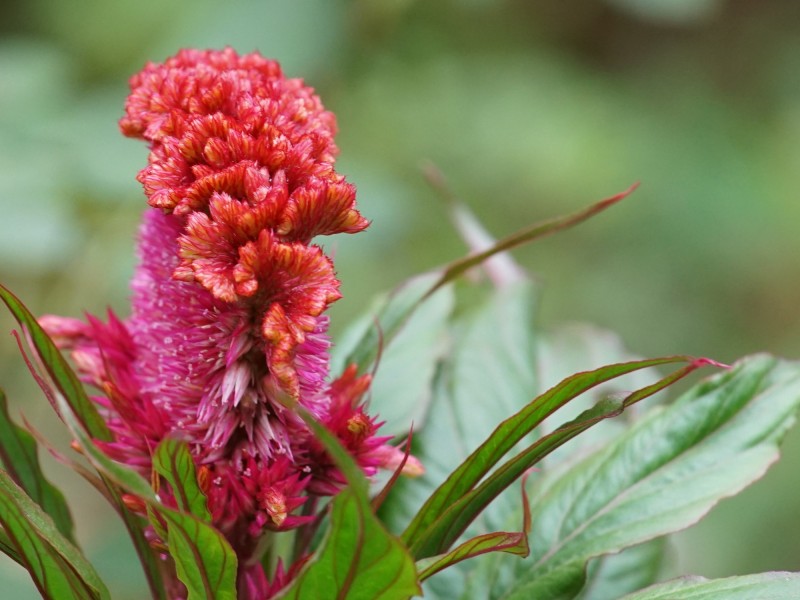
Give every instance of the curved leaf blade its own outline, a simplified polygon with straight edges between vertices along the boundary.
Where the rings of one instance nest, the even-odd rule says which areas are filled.
[[[108,442],[112,437],[110,431],[87,395],[77,376],[60,353],[55,345],[21,301],[6,288],[0,284],[0,296],[18,322],[27,333],[35,351],[60,393],[55,399],[59,414],[65,421],[68,413],[72,426],[68,428],[73,429],[76,424],[80,425],[79,430],[88,432],[86,439],[93,438]],[[165,600],[166,596],[157,559],[152,549],[144,536],[143,528],[145,521],[132,513],[126,508],[118,491],[105,475],[103,479],[117,511],[122,517],[144,569],[152,595],[160,600]],[[111,464],[110,468],[114,468],[114,462],[106,460]]]
[[[223,536],[215,529],[192,515],[160,507],[154,508],[167,524],[167,542],[170,555],[174,560],[178,577],[188,590],[188,600],[236,600],[237,556]]]
[[[442,551],[421,550],[428,543],[421,540],[427,529],[479,482],[502,457],[532,430],[557,409],[579,395],[597,385],[623,375],[648,367],[680,362],[692,362],[694,358],[683,356],[669,357],[628,362],[603,367],[571,376],[536,398],[520,411],[500,424],[485,442],[478,447],[446,480],[431,496],[401,536],[418,559]],[[609,416],[620,408],[615,407],[607,411]],[[590,419],[597,419],[598,415],[592,415]],[[569,438],[580,432],[575,430]],[[557,438],[553,436],[550,441],[555,442]],[[563,438],[558,445],[567,441]],[[417,554],[424,551],[428,554]]]
[[[498,589],[495,597],[517,600],[553,593],[553,589],[571,589],[584,582],[587,561],[684,528],[700,520],[720,499],[734,494],[762,476],[778,456],[777,444],[791,424],[800,405],[800,365],[760,356],[741,361],[730,371],[700,383],[671,406],[650,412],[649,416],[605,448],[558,476],[541,479],[532,500],[535,527],[530,539],[532,559],[521,565],[508,565],[514,573],[514,588]],[[551,586],[546,590],[541,586],[546,580]]]
[[[180,510],[191,514],[206,523],[211,523],[211,515],[208,509],[207,499],[198,484],[196,467],[186,443],[173,438],[167,437],[158,444],[153,456],[153,466],[156,472],[165,478],[170,485]]]
[[[4,286],[0,285],[0,297],[20,325],[27,333],[35,351],[57,388],[64,397],[79,421],[92,437],[108,442],[111,438],[110,431],[86,393],[81,383],[53,342],[40,326],[35,318],[19,299]]]
[[[10,476],[54,521],[60,532],[69,540],[74,542],[72,518],[63,494],[44,476],[39,463],[36,441],[31,434],[14,423],[9,414],[5,393],[0,388],[0,461]]]
[[[528,541],[531,525],[531,517],[528,498],[525,487],[527,478],[523,476],[522,485],[522,502],[524,517],[522,531],[518,532],[496,532],[477,536],[465,542],[446,554],[417,562],[420,580],[423,581],[438,572],[462,561],[492,552],[503,552],[523,557],[528,557],[530,551]]]
[[[347,480],[347,487],[333,499],[330,528],[317,554],[285,590],[277,597],[283,600],[303,600],[307,598],[332,598],[352,600],[404,600],[421,592],[414,563],[400,540],[388,533],[374,513],[369,500],[367,480],[355,462],[335,437],[304,408],[297,406],[297,410],[329,453]]]
[[[647,387],[632,393],[623,399],[607,398],[585,412],[576,419],[564,425],[552,433],[542,438],[494,471],[487,479],[448,508],[420,537],[411,550],[423,556],[448,548],[453,544],[480,512],[505,489],[545,456],[579,434],[605,419],[618,416],[629,406],[662,390],[707,362],[701,359],[678,370]]]
[[[110,599],[109,592],[91,565],[74,545],[60,533],[52,520],[4,471],[0,470],[0,523],[5,531],[8,543],[14,548],[21,563],[25,566],[43,597],[55,600],[77,599],[102,600]]]
[[[677,598],[684,600],[751,600],[755,598],[774,600],[794,600],[800,596],[800,573],[784,572],[765,573],[709,580],[701,577],[684,577],[652,586],[625,596],[620,600],[670,600]]]
[[[378,327],[370,327],[368,323],[363,323],[361,335],[350,335],[348,346],[353,349],[343,364],[357,364],[362,371],[368,368],[374,361],[381,345],[389,342],[403,326],[413,312],[426,300],[440,289],[457,279],[467,271],[495,256],[519,246],[570,228],[577,225],[612,206],[629,195],[639,186],[637,182],[623,192],[590,205],[573,213],[534,224],[500,240],[484,250],[471,253],[435,271],[413,278],[401,286],[380,308],[377,315]]]
[[[153,597],[162,600],[166,600],[167,594],[164,586],[159,560],[144,534],[146,520],[129,510],[122,498],[121,490],[125,490],[134,494],[146,502],[156,503],[155,495],[148,482],[133,470],[112,460],[99,449],[81,424],[78,418],[65,398],[58,396],[56,402],[63,421],[79,445],[84,455],[99,473],[114,507],[123,519],[143,568]]]
[[[423,581],[446,568],[465,560],[486,554],[490,552],[504,552],[522,557],[528,556],[529,552],[527,540],[527,535],[521,532],[494,532],[477,536],[461,544],[446,554],[421,560],[417,562],[420,580]]]
[[[445,266],[436,282],[427,293],[426,297],[433,293],[441,287],[459,277],[467,271],[494,256],[535,240],[540,239],[575,226],[607,209],[628,196],[640,185],[636,182],[626,190],[620,193],[590,205],[585,208],[570,214],[544,221],[523,229],[500,240],[487,249],[469,255]]]

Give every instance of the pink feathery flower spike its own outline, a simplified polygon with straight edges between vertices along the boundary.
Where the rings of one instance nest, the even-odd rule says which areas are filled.
[[[90,315],[86,321],[45,315],[40,321],[61,347],[68,348],[83,379],[103,392],[95,398],[115,438],[101,447],[112,457],[150,476],[152,451],[168,434],[188,441],[215,524],[229,539],[243,565],[252,563],[260,538],[268,532],[296,528],[316,518],[296,511],[313,496],[336,494],[345,480],[301,419],[286,407],[286,397],[300,403],[332,430],[368,475],[399,464],[402,453],[376,434],[379,424],[365,414],[362,399],[371,381],[351,368],[330,383],[326,307],[341,296],[331,259],[312,241],[315,236],[359,232],[369,224],[355,208],[355,188],[334,170],[336,119],[302,80],[285,78],[278,64],[255,53],[241,56],[229,47],[221,51],[183,50],[163,64],[149,64],[130,80],[131,91],[120,126],[123,134],[149,142],[148,165],[138,174],[149,203],[140,229],[137,266],[132,283],[132,315],[124,322],[110,312],[106,323]],[[299,568],[293,566],[269,579],[252,567],[241,567],[239,586],[241,598],[266,598],[278,592]],[[411,456],[405,470],[419,474],[422,466]]]

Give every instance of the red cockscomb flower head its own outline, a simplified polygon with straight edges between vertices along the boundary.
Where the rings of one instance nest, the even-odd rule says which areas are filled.
[[[150,145],[149,165],[138,174],[151,207],[145,213],[139,235],[138,264],[132,282],[132,314],[125,322],[110,314],[106,323],[90,316],[87,322],[46,316],[41,322],[63,348],[69,348],[83,379],[103,392],[95,398],[115,437],[102,446],[109,455],[149,476],[152,450],[168,435],[188,441],[215,523],[231,541],[242,565],[251,564],[260,535],[303,525],[313,517],[294,514],[310,495],[336,494],[344,479],[285,398],[298,402],[332,429],[369,475],[379,466],[396,466],[403,454],[376,435],[378,425],[359,402],[370,382],[352,369],[330,385],[326,307],[341,296],[332,262],[312,240],[315,236],[362,231],[368,223],[355,208],[355,188],[335,171],[335,119],[301,80],[284,78],[279,65],[256,54],[241,55],[228,48],[221,51],[184,50],[162,64],[149,64],[133,78],[121,129],[126,135],[145,139]],[[242,572],[243,590],[275,590],[285,584],[286,572],[270,586],[255,572]],[[420,466],[411,461],[410,473]]]

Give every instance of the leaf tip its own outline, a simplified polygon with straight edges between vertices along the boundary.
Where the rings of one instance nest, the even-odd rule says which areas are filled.
[[[730,369],[731,365],[726,364],[709,358],[703,357],[692,359],[691,366],[696,369],[704,367],[709,366],[715,367],[723,369]]]
[[[602,201],[601,201],[600,205],[604,208],[608,207],[624,199],[633,193],[641,185],[641,181],[636,181],[625,190],[621,192]]]

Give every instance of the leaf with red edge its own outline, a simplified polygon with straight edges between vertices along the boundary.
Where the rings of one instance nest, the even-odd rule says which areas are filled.
[[[74,542],[72,518],[64,496],[44,475],[39,464],[37,444],[31,434],[15,424],[10,417],[4,392],[0,388],[0,459],[5,469],[12,478],[54,521],[60,532],[69,540]]]
[[[438,279],[424,297],[429,296],[441,287],[454,280],[470,269],[484,262],[490,258],[524,244],[549,236],[577,225],[612,206],[628,196],[640,185],[636,182],[626,190],[620,193],[595,203],[576,212],[544,221],[523,229],[509,236],[498,241],[488,248],[471,254],[455,261],[444,267]]]
[[[111,438],[110,431],[86,393],[81,383],[53,342],[40,326],[35,318],[15,295],[0,284],[0,297],[23,329],[27,332],[32,346],[55,385],[64,397],[79,421],[92,437],[108,442]]]
[[[376,315],[377,326],[367,323],[358,336],[353,335],[348,346],[353,349],[342,362],[343,365],[357,364],[362,372],[368,370],[377,357],[381,344],[388,345],[418,307],[441,288],[454,281],[470,269],[497,255],[519,246],[573,227],[612,206],[632,193],[639,184],[635,184],[625,191],[570,214],[534,224],[498,241],[488,248],[468,255],[449,264],[436,271],[412,278],[399,287],[379,308]]]
[[[57,410],[66,423],[66,412],[70,415],[73,424],[79,424],[81,430],[85,430],[91,438],[109,442],[113,436],[94,405],[90,400],[77,376],[60,353],[56,346],[21,301],[6,288],[0,284],[0,297],[25,331],[28,339],[59,393],[55,398],[48,396],[49,400],[57,405]],[[144,568],[153,597],[162,600],[166,597],[157,560],[144,535],[143,528],[143,519],[133,514],[126,508],[116,487],[104,476],[103,478],[115,508],[122,517]],[[34,375],[47,394],[49,386],[34,371]]]
[[[465,595],[444,595],[446,599],[483,597],[489,593],[511,600],[535,598],[573,598],[586,579],[586,565],[592,559],[605,556],[693,525],[722,499],[735,494],[762,476],[778,457],[778,444],[797,418],[800,407],[800,363],[780,361],[768,356],[753,356],[736,363],[727,371],[703,380],[671,404],[650,411],[625,432],[569,468],[542,475],[531,489],[531,505],[534,528],[530,536],[531,556],[527,561],[501,561],[499,555],[491,556],[466,576]]]
[[[367,481],[355,462],[335,437],[306,410],[297,405],[297,410],[326,449],[347,480],[348,486],[333,499],[330,527],[320,548],[300,573],[278,597],[283,600],[303,600],[307,598],[338,598],[352,600],[403,600],[421,593],[413,561],[399,539],[388,533],[372,510],[368,496]]]
[[[87,458],[109,483],[110,490],[119,500],[120,506],[124,507],[117,487],[133,494],[148,505],[167,525],[167,542],[170,555],[175,562],[179,577],[189,590],[189,600],[195,600],[203,598],[235,599],[237,559],[231,547],[220,533],[210,525],[193,515],[163,506],[156,497],[148,482],[133,470],[112,460],[100,450],[79,423],[64,399],[56,398],[64,420]],[[133,515],[127,510],[123,510],[122,516],[130,520]],[[192,506],[199,500],[190,493]],[[162,587],[158,594],[159,599],[165,593]],[[152,557],[151,550],[144,558]]]
[[[485,442],[480,446],[464,461],[430,497],[403,533],[403,539],[418,559],[440,553],[448,548],[435,543],[436,549],[425,548],[432,541],[424,532],[447,511],[467,494],[511,448],[557,409],[584,392],[601,383],[644,368],[679,362],[693,362],[693,358],[684,356],[662,358],[634,361],[607,366],[571,376],[536,398],[520,411],[500,424]],[[579,432],[575,431],[568,437],[559,437],[557,445],[562,444]],[[558,438],[554,436],[546,438],[553,442]],[[536,462],[531,462],[522,472]],[[615,407],[610,412],[622,409]],[[554,446],[545,452],[541,456],[552,450]]]
[[[630,394],[623,399],[607,398],[572,421],[564,425],[549,435],[545,436],[499,467],[481,483],[460,497],[454,497],[450,505],[438,509],[433,522],[423,531],[416,534],[408,548],[416,558],[428,557],[445,551],[454,543],[474,519],[505,489],[545,456],[580,433],[602,421],[619,415],[629,406],[664,389],[676,381],[700,367],[715,363],[701,358],[650,385]]]
[[[442,556],[431,557],[417,562],[420,580],[423,581],[442,570],[462,561],[492,552],[503,552],[517,555],[521,557],[528,557],[530,550],[528,540],[531,527],[531,516],[529,502],[526,490],[527,477],[523,475],[521,485],[522,489],[523,527],[521,532],[495,532],[474,537]]]
[[[154,508],[167,524],[167,542],[169,553],[174,560],[178,577],[188,590],[188,600],[236,600],[236,592],[237,556],[220,532],[192,515],[165,508]]]
[[[28,571],[43,598],[55,600],[110,600],[109,592],[91,565],[74,545],[59,532],[52,520],[4,471],[0,470],[0,523],[6,535],[4,541],[13,548],[18,559]]]
[[[194,461],[185,442],[168,437],[159,443],[153,455],[153,467],[157,473],[164,477],[170,485],[173,494],[180,510],[191,514],[206,523],[211,523],[211,515],[208,509],[207,499],[198,484],[197,473]]]

